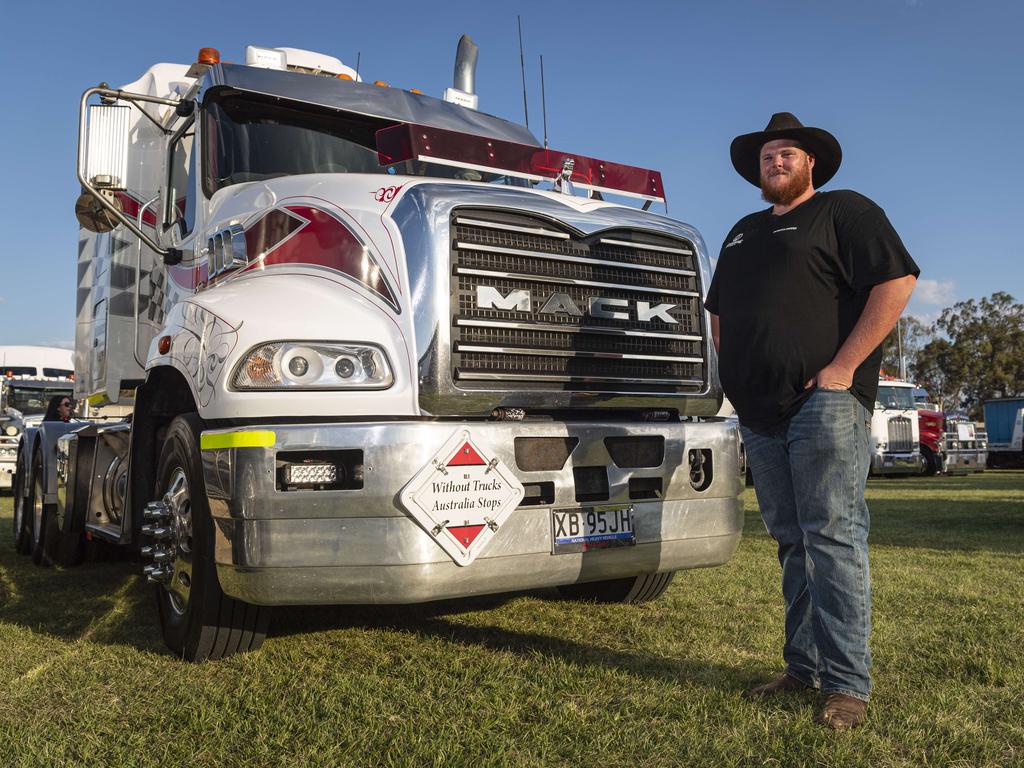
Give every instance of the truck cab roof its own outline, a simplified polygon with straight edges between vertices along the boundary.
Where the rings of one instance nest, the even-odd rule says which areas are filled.
[[[341,110],[397,123],[409,123],[535,146],[541,146],[535,136],[526,128],[513,122],[433,97],[400,89],[296,72],[267,69],[243,65],[215,64],[203,75],[198,92],[201,100],[213,89],[226,88]]]

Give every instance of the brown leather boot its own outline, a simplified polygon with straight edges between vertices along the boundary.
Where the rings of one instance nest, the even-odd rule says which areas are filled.
[[[814,690],[814,689],[784,672],[781,676],[767,683],[755,687],[744,692],[741,697],[748,700],[754,700],[773,697],[781,694],[794,693],[801,693]]]
[[[862,725],[867,720],[867,702],[841,693],[832,693],[827,695],[820,711],[816,718],[816,722],[834,730],[848,730]]]

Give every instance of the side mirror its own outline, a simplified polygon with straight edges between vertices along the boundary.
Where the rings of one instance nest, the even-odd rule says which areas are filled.
[[[75,202],[75,215],[81,227],[91,232],[98,233],[108,232],[115,228],[120,222],[115,215],[101,204],[92,193],[84,190]],[[115,197],[110,197],[109,200],[116,208],[121,209],[120,201]]]
[[[108,231],[121,224],[156,253],[171,260],[180,259],[180,255],[169,251],[143,230],[141,226],[124,213],[115,193],[127,189],[131,122],[131,107],[120,102],[127,102],[142,111],[144,104],[151,103],[176,108],[180,101],[110,89],[104,82],[97,87],[86,90],[80,99],[79,118],[77,176],[84,192],[76,203],[76,213],[81,226],[89,231],[100,232]],[[100,96],[101,104],[88,104],[92,96]],[[150,115],[144,112],[145,116],[156,124],[166,134],[165,129]]]
[[[114,191],[126,189],[127,165],[131,107],[124,105],[99,104],[89,106],[88,131],[86,137],[85,177],[114,208],[121,212],[120,201],[113,195]],[[75,204],[75,214],[81,227],[91,232],[100,233],[110,231],[120,223],[118,216],[99,200],[94,193],[84,189]]]
[[[131,107],[128,106],[100,104],[89,106],[89,117],[86,154],[86,177],[90,183],[99,188],[115,190],[127,189],[127,169]]]

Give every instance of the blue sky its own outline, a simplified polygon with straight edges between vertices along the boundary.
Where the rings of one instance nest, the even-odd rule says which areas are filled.
[[[242,60],[246,44],[304,48],[329,53],[352,65],[360,53],[363,77],[439,95],[450,85],[456,41],[465,32],[480,46],[477,85],[482,110],[522,122],[523,111],[516,15],[523,16],[531,129],[542,134],[538,55],[544,54],[550,143],[557,148],[662,171],[672,215],[698,227],[714,254],[737,218],[766,204],[732,169],[727,150],[733,136],[763,128],[773,111],[792,111],[802,122],[833,131],[844,148],[844,165],[826,189],[852,188],[882,205],[923,271],[908,313],[929,319],[952,302],[1005,290],[1024,301],[1024,250],[1018,228],[1024,213],[1024,94],[1023,3],[938,0],[624,2],[318,2],[286,3],[255,0],[243,3],[16,3],[6,8],[0,60],[7,84],[0,151],[0,214],[7,239],[0,275],[0,344],[67,344],[73,339],[77,224],[72,210],[78,190],[74,172],[78,98],[83,90],[103,80],[115,86],[135,80],[155,61],[189,63],[200,46],[218,47],[225,59]]]

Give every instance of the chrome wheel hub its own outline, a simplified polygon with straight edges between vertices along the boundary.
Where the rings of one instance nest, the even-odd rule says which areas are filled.
[[[187,610],[191,589],[193,538],[190,491],[187,478],[183,469],[177,467],[172,473],[165,492],[160,500],[147,503],[144,513],[145,523],[141,530],[151,543],[142,547],[141,554],[152,559],[152,563],[145,566],[143,570],[149,581],[161,584],[168,593],[171,606],[177,613],[182,614]]]

